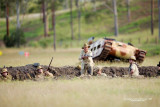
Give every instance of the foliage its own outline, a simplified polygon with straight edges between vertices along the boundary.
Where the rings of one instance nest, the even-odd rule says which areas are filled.
[[[97,12],[90,12],[86,14],[85,17],[85,22],[89,24],[90,23],[94,22],[95,21],[100,21],[102,17],[100,16],[102,15]]]
[[[9,36],[5,35],[3,40],[6,46],[7,47],[11,47],[15,46],[15,40],[13,36]]]
[[[18,29],[13,32],[12,33],[10,36],[6,36],[5,34],[3,41],[4,39],[4,42],[7,48],[8,47],[14,47],[15,46],[19,47],[20,45],[24,45],[26,42],[23,30],[19,29]]]

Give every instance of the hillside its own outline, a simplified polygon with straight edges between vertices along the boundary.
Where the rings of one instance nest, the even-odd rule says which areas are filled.
[[[110,37],[114,38],[114,16],[112,12],[108,9],[105,7],[103,3],[99,3],[97,6],[97,11],[93,13],[93,10],[91,6],[92,5],[88,3],[85,7],[85,9],[83,6],[81,13],[81,41],[77,42],[78,40],[78,24],[77,11],[75,7],[74,6],[73,13],[73,25],[75,40],[71,42],[70,16],[70,12],[69,11],[61,12],[58,14],[56,14],[56,24],[57,46],[62,48],[75,47],[80,47],[89,37],[93,36],[97,38],[106,37]],[[155,8],[154,9],[154,28],[155,28],[153,37],[152,35],[151,37],[150,28],[150,0],[132,0],[130,4],[131,4],[130,8],[131,14],[131,20],[132,21],[128,22],[127,15],[127,9],[125,3],[126,2],[119,2],[117,3],[118,7],[118,15],[119,33],[119,37],[114,39],[126,42],[131,42],[137,46],[144,49],[150,50],[152,49],[148,48],[148,47],[152,47],[156,42],[156,38],[158,35],[158,10],[156,0],[154,3]],[[27,40],[27,46],[38,47],[40,46],[45,48],[48,47],[52,47],[53,43],[53,34],[50,14],[49,16],[49,33],[50,37],[44,38],[43,35],[44,31],[43,33],[44,26],[42,22],[42,15],[41,17],[33,18],[22,18],[21,20],[22,28],[25,33],[25,36]],[[6,30],[5,24],[5,20],[0,20],[0,40],[2,40]],[[10,21],[10,33],[11,33],[15,30],[16,24],[16,23],[15,19],[14,19]],[[158,45],[157,45],[153,47],[157,47],[155,50],[160,50],[160,46]],[[138,42],[140,37],[141,39],[141,43]],[[144,44],[146,44],[147,42],[147,48]]]

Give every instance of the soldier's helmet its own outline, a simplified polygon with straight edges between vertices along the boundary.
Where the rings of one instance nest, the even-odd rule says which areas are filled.
[[[89,47],[89,46],[86,42],[82,48],[83,49],[86,47],[90,48]]]
[[[81,70],[81,66],[79,65],[78,64],[77,69]]]
[[[43,69],[40,65],[39,67],[38,65],[37,70],[42,69]]]
[[[1,73],[3,73],[7,72],[8,74],[8,72],[7,68],[3,68]]]
[[[131,56],[130,59],[136,61],[136,57],[135,56]]]

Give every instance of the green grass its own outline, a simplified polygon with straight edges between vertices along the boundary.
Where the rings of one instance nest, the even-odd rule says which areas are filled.
[[[114,34],[114,29],[113,31],[114,26],[113,13],[109,10],[104,8],[99,10],[96,11],[98,12],[93,13],[91,4],[87,4],[88,8],[87,6],[86,11],[84,8],[82,9],[81,26],[81,35],[83,39],[85,39],[93,35],[93,36],[100,37],[109,36]],[[119,24],[120,28],[119,31],[121,34],[130,33],[136,32],[141,30],[143,27],[143,25],[150,22],[150,17],[148,16],[146,17],[142,14],[140,18],[137,19],[133,17],[131,23],[128,24],[126,16],[125,12],[126,13],[127,12],[126,8],[124,4],[120,2],[118,2],[118,8]],[[57,14],[56,19],[56,29],[57,39],[58,43],[61,39],[65,40],[69,40],[71,38],[70,35],[71,35],[70,28],[70,12],[65,12],[61,14]],[[43,36],[43,26],[42,20],[38,19],[27,19],[23,20],[21,19],[22,24],[22,28],[23,28],[25,32],[25,37],[28,38],[34,38],[38,37]],[[76,9],[73,9],[73,18],[74,30],[74,34],[76,39],[78,38],[78,34],[77,13]],[[140,2],[138,1],[133,1],[130,8],[131,12],[135,12],[139,11],[144,10],[141,6],[141,5],[136,5],[135,7],[136,2],[137,4]],[[1,41],[2,39],[5,34],[5,20],[0,20],[1,25],[0,37]],[[10,23],[10,32],[11,34],[14,29],[15,31],[16,24],[16,20],[11,20]],[[51,35],[53,34],[51,22],[51,17],[49,14],[49,26],[51,30],[50,30],[49,34]],[[87,23],[85,18],[85,17],[90,14],[93,14],[87,20],[88,20]],[[134,16],[139,17],[139,13],[138,15],[134,14],[131,15]],[[100,8],[104,5],[100,4],[98,8]],[[142,12],[148,12],[148,10],[144,11]],[[155,18],[157,18],[157,16],[155,13]],[[28,29],[29,30],[26,30],[24,29]],[[147,29],[149,27],[148,25]],[[133,5],[134,3],[134,6],[132,6]],[[156,7],[155,10],[156,12]],[[105,35],[100,35],[103,34]]]
[[[150,19],[149,8],[145,7],[150,6],[148,3],[144,5],[141,1],[136,0],[131,3],[131,7],[130,7],[132,18],[131,16],[131,21],[129,24],[127,21],[127,16],[126,18],[127,11],[125,6],[124,3],[119,1],[118,4],[119,31],[119,37],[116,38],[112,35],[114,35],[114,21],[113,19],[114,17],[112,13],[109,9],[102,8],[104,4],[98,4],[97,8],[101,8],[100,9],[93,13],[91,3],[86,5],[90,7],[84,8],[82,9],[81,26],[81,40],[79,43],[78,38],[78,25],[77,12],[75,7],[74,6],[73,13],[73,27],[75,40],[71,40],[70,18],[70,12],[65,12],[56,15],[56,35],[57,35],[56,39],[57,47],[60,48],[68,48],[72,47],[74,48],[81,47],[85,41],[87,43],[87,39],[93,36],[97,38],[98,39],[99,38],[108,37],[117,39],[119,41],[123,41],[126,43],[130,42],[130,39],[132,39],[132,43],[139,48],[141,48],[147,51],[148,51],[148,56],[152,56],[155,55],[160,54],[159,44],[155,46],[155,39],[158,35],[158,31],[157,24],[156,24],[158,21],[157,8],[155,8],[155,15],[154,19],[155,27],[155,31],[153,36],[151,36],[150,31]],[[25,36],[27,40],[28,41],[26,46],[33,47],[41,47],[45,48],[54,46],[53,45],[53,33],[51,20],[51,16],[49,13],[49,33],[50,37],[44,39],[43,37],[44,33],[44,26],[42,22],[42,19],[38,18],[21,20],[21,22],[23,22],[21,26],[25,32]],[[0,20],[1,25],[0,26],[0,40],[2,40],[4,35],[5,35],[6,29],[5,24],[5,20]],[[10,21],[10,34],[15,30],[16,24],[16,20],[14,19]],[[138,39],[140,38],[141,39],[141,43],[139,45]],[[147,43],[147,37],[149,41]],[[148,48],[151,47],[150,49]]]

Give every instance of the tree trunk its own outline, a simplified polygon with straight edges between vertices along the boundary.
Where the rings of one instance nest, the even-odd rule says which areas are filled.
[[[65,0],[65,9],[68,9],[68,0]]]
[[[96,9],[96,0],[92,0],[93,6],[93,10],[95,13]]]
[[[81,32],[81,25],[80,21],[81,17],[81,9],[79,4],[79,0],[77,0],[77,4],[76,7],[77,5],[78,15],[78,33],[79,31],[78,35],[78,39],[80,42],[81,38],[81,34],[80,36]]]
[[[47,28],[46,17],[45,10],[46,12],[45,0],[43,0],[42,5],[43,10],[42,8],[43,12],[43,16],[44,28],[44,37],[47,37]]]
[[[153,22],[154,16],[154,2],[155,1],[151,0],[151,33],[153,36],[154,32],[154,20]]]
[[[128,22],[132,21],[131,20],[131,16],[130,9],[130,0],[125,1],[127,2],[127,14]]]
[[[9,36],[9,4],[10,3],[6,2],[6,28],[7,36]]]
[[[72,13],[72,0],[70,0],[70,18],[71,30],[71,39],[74,40],[73,28],[73,24]]]
[[[48,31],[49,33],[49,23],[48,12],[46,12],[46,32],[47,36],[49,36]]]
[[[116,4],[116,0],[113,0],[114,12],[114,19],[115,31],[115,36],[118,36],[118,17]]]
[[[53,26],[53,41],[55,42],[53,43],[53,48],[54,48],[54,50],[56,51],[56,29],[55,29],[56,22],[55,22],[55,10],[54,7],[52,8],[52,26]],[[53,5],[54,6],[54,5]]]
[[[17,29],[21,28],[20,27],[20,22],[19,17],[20,11],[19,4],[19,0],[16,0],[16,4],[17,14]]]

